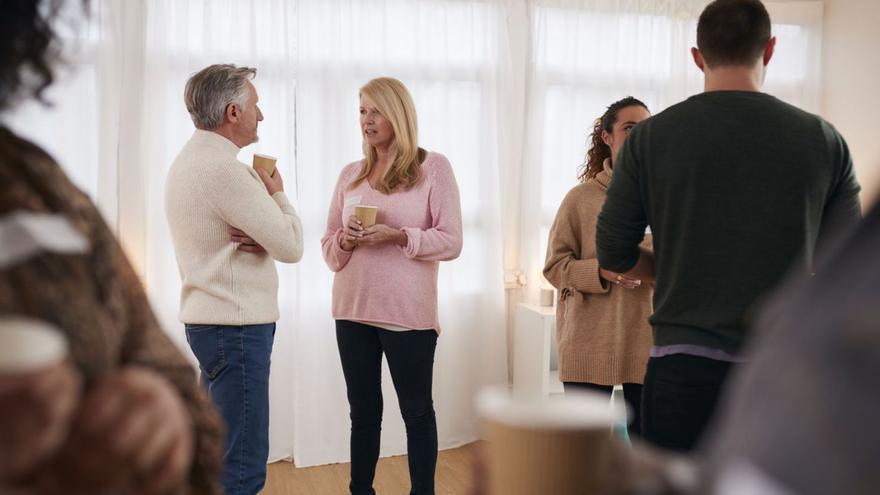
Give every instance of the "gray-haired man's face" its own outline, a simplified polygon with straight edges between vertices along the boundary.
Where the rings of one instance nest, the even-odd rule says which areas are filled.
[[[263,120],[263,115],[258,105],[258,96],[254,86],[249,80],[246,84],[246,97],[242,109],[241,116],[235,124],[236,133],[243,146],[253,143],[258,141],[258,123]]]

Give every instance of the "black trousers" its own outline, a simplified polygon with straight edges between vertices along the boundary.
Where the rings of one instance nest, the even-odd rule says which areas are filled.
[[[663,448],[686,452],[694,449],[714,414],[724,384],[732,366],[729,362],[682,354],[649,359],[646,375],[642,403],[642,436],[647,442]]]
[[[436,420],[432,397],[433,364],[438,334],[434,330],[391,331],[368,325],[344,320],[336,320],[337,342],[346,383],[351,422],[351,475],[350,490],[353,495],[376,495],[372,487],[379,454],[383,402],[381,387],[381,365],[383,352],[387,359],[406,429],[411,495],[434,495],[434,483],[438,446]]]
[[[627,429],[628,433],[632,436],[641,436],[641,399],[644,387],[640,384],[628,383],[623,383],[624,398],[633,415]],[[587,390],[601,392],[611,396],[613,390],[613,386],[581,382],[563,382],[565,391],[578,390]]]

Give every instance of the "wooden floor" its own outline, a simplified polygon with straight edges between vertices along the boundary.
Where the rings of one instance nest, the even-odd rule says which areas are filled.
[[[261,495],[341,495],[348,494],[349,472],[349,464],[339,464],[305,468],[297,468],[290,462],[276,462],[268,466],[267,483]],[[471,444],[458,448],[439,452],[436,475],[436,495],[466,495],[470,489],[471,471],[471,456],[476,444]],[[410,486],[406,456],[379,459],[374,487],[378,495],[408,495]]]

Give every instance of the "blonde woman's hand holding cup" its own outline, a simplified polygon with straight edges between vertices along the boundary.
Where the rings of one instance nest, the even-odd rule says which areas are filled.
[[[376,224],[363,230],[363,236],[358,243],[361,245],[377,245],[387,243],[391,243],[400,246],[406,246],[408,240],[405,232],[401,230],[393,228],[383,224]]]
[[[351,215],[348,220],[348,222],[344,228],[343,237],[340,244],[342,249],[348,251],[352,251],[358,246],[363,235],[364,227],[362,226],[362,222],[356,215]]]

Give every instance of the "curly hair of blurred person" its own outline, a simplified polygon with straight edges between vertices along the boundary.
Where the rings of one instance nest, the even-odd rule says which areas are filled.
[[[62,0],[3,0],[0,4],[0,67],[9,68],[0,73],[0,111],[7,110],[18,101],[32,97],[45,104],[44,92],[53,82],[55,78],[54,66],[61,58],[61,49],[56,21],[64,8],[65,4]],[[89,0],[80,0],[79,5],[83,12],[88,10]]]

